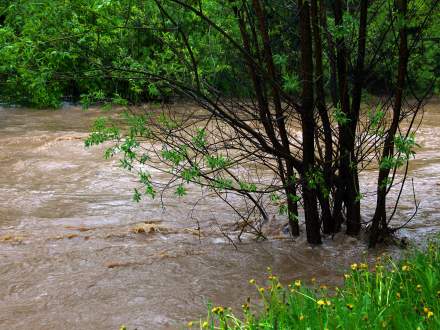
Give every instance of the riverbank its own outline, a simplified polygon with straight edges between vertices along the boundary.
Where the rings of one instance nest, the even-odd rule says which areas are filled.
[[[253,304],[249,299],[243,303],[241,315],[237,317],[230,309],[220,306],[211,308],[206,318],[199,321],[188,323],[188,328],[217,329],[281,329],[436,329],[440,329],[440,243],[438,239],[429,243],[426,249],[413,251],[399,262],[386,255],[379,256],[374,264],[361,263],[353,263],[344,276],[344,284],[340,287],[329,287],[317,284],[315,278],[303,283],[302,279],[298,279],[286,287],[282,285],[277,277],[268,268],[268,277],[265,283],[261,284],[252,279],[248,282],[259,292],[259,300]]]

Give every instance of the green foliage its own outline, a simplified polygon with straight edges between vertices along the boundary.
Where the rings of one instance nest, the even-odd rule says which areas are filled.
[[[352,264],[350,271],[344,275],[344,283],[342,287],[330,288],[325,285],[317,285],[314,278],[308,286],[298,279],[286,287],[270,271],[266,285],[259,285],[252,279],[248,282],[258,290],[260,299],[254,308],[247,299],[243,304],[240,318],[230,309],[222,306],[210,307],[207,317],[201,321],[188,323],[188,328],[249,330],[254,329],[280,330],[295,329],[434,329],[440,328],[440,248],[439,241],[429,243],[427,250],[414,252],[405,259],[398,262],[387,256],[378,257],[375,264],[357,263]]]
[[[187,192],[186,191],[185,186],[184,188],[183,184],[179,184],[176,189],[176,190],[175,194],[179,197],[181,197],[185,196]]]
[[[208,155],[206,156],[206,160],[208,167],[212,170],[223,169],[227,167],[229,163],[229,161],[224,156],[218,155],[220,156],[214,156]]]
[[[197,129],[197,134],[194,136],[192,140],[197,149],[201,149],[205,148],[206,144],[206,133],[205,129]]]
[[[323,172],[320,169],[316,168],[311,170],[306,174],[307,183],[309,188],[312,189],[318,189],[321,191],[324,196],[328,196],[329,192],[327,186],[326,186]]]
[[[343,112],[340,108],[341,107],[336,107],[333,113],[333,116],[335,120],[339,125],[343,126],[347,125],[350,121],[350,118],[348,118],[347,114]]]
[[[123,105],[148,101],[164,101],[175,94],[166,81],[161,81],[156,77],[161,76],[188,86],[195,86],[197,82],[196,72],[208,86],[213,86],[225,96],[248,96],[252,95],[251,82],[244,78],[246,73],[241,56],[228,40],[206,24],[197,15],[166,1],[140,0],[69,0],[20,0],[16,1],[3,1],[0,5],[0,12],[6,16],[4,25],[0,27],[0,81],[2,85],[0,92],[0,102],[29,105],[36,107],[58,107],[63,99],[82,102],[85,108],[96,102],[110,101],[115,104]],[[410,22],[396,17],[392,30],[387,32],[389,20],[388,7],[380,3],[371,3],[371,19],[367,41],[367,49],[375,49],[378,37],[384,36],[384,54],[369,75],[376,84],[371,89],[372,93],[383,93],[386,86],[391,86],[395,77],[391,73],[396,65],[396,45],[394,37],[398,27],[405,23],[410,32],[421,26],[425,27],[421,40],[412,51],[409,64],[409,79],[415,86],[415,91],[424,90],[434,81],[434,89],[437,94],[440,90],[439,75],[440,50],[438,46],[440,35],[440,15],[438,10],[433,13],[429,20],[425,20],[432,7],[433,1],[409,1]],[[283,11],[283,4],[273,3],[265,9],[278,14],[270,22],[270,36],[273,41],[274,61],[280,74],[282,87],[286,93],[295,94],[299,92],[297,32],[290,28],[295,19],[292,14]],[[234,3],[214,0],[200,2],[202,12],[209,17],[234,40],[240,40],[239,26],[235,24]],[[342,25],[336,26],[330,10],[328,17],[328,29],[335,39],[344,37],[348,40],[355,40],[358,32],[358,20],[355,12],[347,10],[344,14]],[[328,60],[325,59],[324,82],[330,82]],[[346,119],[336,114],[336,120],[343,125]],[[192,51],[182,45],[182,35],[186,35],[185,41]],[[352,51],[350,62],[355,63],[356,51]],[[206,86],[202,84],[201,89],[205,91]],[[164,19],[164,11],[169,16]]]
[[[183,147],[177,150],[173,149],[168,149],[166,148],[162,150],[161,155],[165,161],[171,162],[174,166],[177,166],[186,159],[186,149]]]
[[[100,117],[95,121],[93,126],[92,131],[89,136],[85,141],[85,146],[88,147],[101,144],[104,142],[114,140],[120,140],[120,131],[118,127],[109,123],[108,119],[104,117]]]
[[[240,189],[244,191],[251,192],[256,192],[257,188],[256,184],[255,183],[239,182]]]
[[[415,135],[416,134],[412,133],[406,137],[401,135],[397,135],[394,139],[394,143],[396,150],[397,154],[393,157],[389,156],[383,157],[383,158],[380,164],[380,169],[391,169],[398,168],[404,165],[411,157],[415,157],[416,151],[415,153],[414,148],[419,146],[415,141]]]

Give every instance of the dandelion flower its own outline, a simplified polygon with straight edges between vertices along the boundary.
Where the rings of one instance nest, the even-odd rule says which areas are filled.
[[[420,291],[418,292],[422,291],[422,285],[418,284],[416,287],[417,291]]]
[[[347,280],[352,276],[348,274],[344,274],[344,278]]]
[[[208,328],[208,324],[209,325],[207,321],[204,321],[202,325],[202,328]]]
[[[224,308],[220,306],[216,307],[215,306],[212,310],[212,313],[216,314],[220,314],[224,313]]]
[[[321,299],[317,301],[317,304],[320,306],[326,306],[324,305],[330,306],[331,304],[331,302],[327,300],[323,299]]]
[[[301,280],[295,280],[294,284],[296,288],[300,288],[301,286]]]
[[[250,281],[249,279],[249,283],[253,285],[256,284],[256,280],[255,279],[251,279]]]
[[[428,319],[434,316],[434,314],[429,308],[425,306],[423,309],[423,310],[426,315]]]
[[[410,270],[410,266],[409,265],[405,265],[403,266],[402,267],[402,271],[407,272]]]
[[[364,270],[368,269],[368,265],[365,263],[361,263],[359,266],[360,269],[366,269]]]
[[[356,263],[354,263],[350,266],[352,270],[357,270],[358,266],[358,264]]]
[[[347,304],[346,307],[351,310],[353,309],[354,305],[352,304]]]
[[[265,291],[265,290],[262,286],[260,289],[259,287],[259,292],[263,294]]]

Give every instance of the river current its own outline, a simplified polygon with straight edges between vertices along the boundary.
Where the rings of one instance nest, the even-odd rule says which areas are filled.
[[[375,257],[384,250],[369,252],[363,241],[341,235],[326,239],[321,247],[311,247],[301,238],[294,241],[282,235],[273,235],[268,241],[258,242],[248,239],[234,247],[218,230],[218,224],[232,217],[232,212],[217,199],[208,197],[202,200],[193,212],[197,191],[191,192],[188,197],[179,199],[172,195],[163,197],[165,201],[144,199],[139,205],[132,201],[133,188],[137,186],[137,179],[119,167],[117,159],[103,160],[103,147],[87,149],[83,145],[93,119],[102,114],[96,109],[84,111],[77,107],[67,106],[59,110],[34,110],[19,108],[0,108],[0,284],[0,329],[117,329],[123,324],[132,329],[180,329],[187,321],[197,319],[205,313],[209,300],[216,304],[237,307],[249,296],[255,297],[255,289],[247,283],[251,277],[262,283],[269,265],[284,283],[296,279],[308,280],[314,276],[320,284],[340,284],[344,269],[352,262]],[[439,215],[440,211],[440,104],[432,102],[427,106],[423,124],[417,131],[418,150],[416,159],[411,161],[410,172],[420,206],[419,211],[411,223],[399,233],[417,243],[440,229]],[[396,215],[397,220],[410,217],[414,209],[413,189],[406,189]],[[371,190],[376,179],[375,173],[371,172],[361,178],[363,190]],[[366,207],[363,216],[366,220],[370,217],[375,207]],[[367,194],[363,203],[374,206],[374,197]],[[160,181],[163,174],[156,172],[155,179]],[[201,233],[196,230],[198,221],[202,227]],[[398,253],[395,248],[388,248],[389,253]]]

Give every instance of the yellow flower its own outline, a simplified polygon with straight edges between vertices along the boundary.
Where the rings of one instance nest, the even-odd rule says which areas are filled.
[[[368,269],[368,265],[365,263],[361,263],[359,266],[360,269],[366,269],[364,270]]]
[[[301,286],[301,280],[295,280],[294,284],[296,288],[300,288]]]
[[[265,290],[262,286],[260,289],[259,287],[259,292],[263,294],[265,291]]]
[[[193,322],[191,321],[189,322],[188,322],[187,326],[190,328],[192,328],[193,324]]]
[[[434,314],[429,308],[425,306],[423,310],[426,315],[428,319],[434,316]]]
[[[348,304],[346,305],[348,309],[352,310],[354,306],[352,305],[354,304]]]
[[[357,270],[358,266],[358,264],[356,263],[354,263],[350,266],[352,270]]]
[[[253,285],[256,284],[256,280],[254,279],[252,279],[248,282]]]
[[[242,309],[245,310],[245,311],[249,309],[249,305],[246,303],[242,305]]]
[[[348,274],[344,274],[344,278],[347,280],[352,276]]]
[[[402,267],[402,271],[407,272],[410,270],[410,266],[409,265],[405,265],[403,266]]]
[[[331,302],[327,300],[323,299],[321,299],[317,301],[317,304],[320,306],[326,306],[324,305],[330,306],[331,304]]]
[[[215,306],[212,310],[212,313],[216,314],[220,314],[224,313],[224,308],[220,306],[216,307]]]
[[[304,315],[301,314],[299,317],[300,322],[301,321],[304,320]]]
[[[401,298],[401,296],[399,292],[396,293],[396,298],[399,299]]]
[[[282,287],[282,286],[279,282],[276,287],[277,289],[281,289]]]
[[[311,282],[313,285],[316,281],[316,278],[312,277],[314,278],[311,278]]]
[[[207,321],[204,321],[202,325],[202,328],[208,328],[208,324],[209,325]]]
[[[418,284],[416,287],[417,291],[420,291],[418,292],[422,291],[422,285]]]
[[[267,271],[270,272],[272,271],[271,267],[267,267]]]

